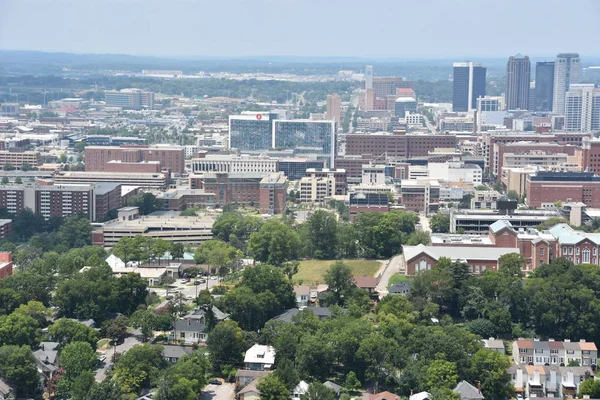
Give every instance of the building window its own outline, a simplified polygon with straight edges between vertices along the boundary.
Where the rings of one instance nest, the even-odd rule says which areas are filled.
[[[540,253],[539,251],[540,256],[544,256],[545,252],[545,250],[542,246],[542,248],[540,248]]]
[[[578,246],[576,249],[576,255],[580,255],[580,249]]]
[[[571,247],[567,250],[569,250],[569,255],[572,255],[573,253],[573,248]]]
[[[567,254],[567,247],[563,247],[562,249],[562,253],[563,255]]]
[[[590,250],[588,249],[584,249],[582,253],[582,262],[585,263],[590,263]]]

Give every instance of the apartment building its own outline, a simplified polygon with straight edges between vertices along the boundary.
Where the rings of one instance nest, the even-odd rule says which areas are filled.
[[[594,372],[590,366],[574,367],[551,365],[536,365],[516,364],[509,367],[507,371],[511,377],[511,383],[514,388],[517,395],[526,398],[575,398],[583,381],[587,379],[593,378]]]
[[[350,220],[354,221],[359,214],[366,212],[388,212],[390,209],[387,194],[383,193],[371,193],[357,192],[355,193],[350,193],[349,198],[349,212]]]
[[[576,362],[581,366],[586,366],[597,365],[597,349],[594,342],[587,342],[583,339],[578,342],[572,342],[568,339],[564,341],[557,341],[551,340],[547,341],[531,340],[522,340],[517,340],[512,343],[512,353],[513,361],[517,364],[542,365],[555,365],[566,366],[572,362]]]
[[[161,169],[167,169],[176,174],[182,174],[185,170],[185,151],[182,146],[167,144],[158,144],[156,145],[132,145],[110,146],[89,146],[85,148],[85,155],[84,159],[86,171],[102,172],[106,170],[107,163],[111,161],[120,161],[126,163],[138,163],[150,161],[159,161]]]
[[[593,172],[561,172],[539,171],[535,174],[531,174],[527,176],[526,190],[527,194],[526,201],[528,206],[539,207],[543,208],[548,207],[553,207],[557,201],[568,202],[582,202],[587,206],[593,208],[600,208],[600,177],[596,176]]]
[[[0,168],[7,164],[9,164],[18,169],[20,169],[23,165],[27,164],[32,166],[36,166],[40,165],[40,153],[36,151],[20,151],[14,150],[0,150]]]
[[[434,179],[413,179],[409,180],[401,180],[401,191],[400,202],[407,211],[421,212],[427,215],[438,211],[439,205],[439,201],[440,183]]]

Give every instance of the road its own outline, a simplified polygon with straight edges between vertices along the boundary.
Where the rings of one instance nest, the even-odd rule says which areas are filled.
[[[234,385],[230,383],[225,383],[221,385],[208,385],[202,392],[201,396],[201,400],[233,400],[235,396]]]
[[[422,115],[427,128],[430,132],[432,134],[436,134],[436,132],[435,128],[431,123],[428,118],[425,114],[420,114]]]
[[[106,358],[101,368],[97,370],[95,378],[97,382],[101,382],[105,378],[108,367],[112,364],[112,357],[115,352],[115,348],[113,347],[106,350],[105,354]],[[116,352],[121,353],[125,352],[129,350],[136,345],[141,344],[141,342],[135,334],[125,338],[122,344],[116,345]]]
[[[376,288],[380,298],[381,298],[388,294],[387,288],[389,280],[391,276],[402,271],[400,267],[403,263],[403,255],[399,255],[392,258],[387,265],[383,272],[383,274]]]
[[[176,290],[182,293],[186,297],[196,298],[196,289],[198,293],[202,290],[207,289],[207,283],[203,283],[197,286],[193,285],[193,280],[189,283],[181,283],[181,279],[178,279],[172,286],[174,287],[168,290]],[[167,289],[159,288],[151,288],[149,292],[154,292],[160,296],[165,298]],[[218,279],[208,279],[208,289],[212,289],[218,283]]]
[[[422,214],[419,214],[419,222],[422,227],[422,230],[426,232],[430,232],[431,233],[430,225],[428,217]]]

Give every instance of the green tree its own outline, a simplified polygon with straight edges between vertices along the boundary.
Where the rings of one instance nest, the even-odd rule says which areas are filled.
[[[275,374],[279,379],[289,390],[293,390],[301,380],[298,374],[292,361],[288,359],[283,359],[278,362]]]
[[[291,392],[279,378],[273,374],[269,374],[261,379],[257,386],[257,387],[260,392],[260,400],[287,400],[291,397]]]
[[[584,380],[581,384],[580,383],[578,397],[581,398],[586,395],[590,396],[590,398],[596,398],[600,397],[600,381],[599,381],[592,378]]]
[[[23,183],[22,178],[20,177],[16,177],[15,181],[16,182],[14,183],[19,185]]]
[[[161,202],[156,197],[154,194],[147,192],[142,195],[135,196],[131,198],[128,202],[127,206],[132,206],[139,207],[140,214],[147,215],[162,208]]]
[[[63,153],[59,156],[58,161],[58,162],[63,164],[67,162],[67,157],[65,153]]]
[[[51,315],[50,310],[43,305],[43,303],[36,301],[30,301],[26,304],[22,304],[13,312],[16,314],[29,316],[37,321],[38,327],[43,328],[48,325],[48,320]],[[2,291],[0,289],[0,294]]]
[[[351,392],[349,393],[360,392],[361,390],[361,386],[362,386],[359,380],[358,380],[354,371],[350,371],[346,376],[343,387],[346,391]]]
[[[167,381],[165,380],[160,383],[156,396],[156,400],[169,400],[173,399],[190,400],[195,400],[199,397],[194,391],[193,387],[193,383],[189,380],[185,378],[180,378],[176,381]]]
[[[184,255],[184,246],[182,243],[170,242],[170,247],[169,251],[172,258],[172,259],[176,260],[183,259]]]
[[[458,372],[455,364],[444,360],[434,360],[429,366],[426,371],[427,389],[430,390],[443,387],[450,389],[454,388],[458,380]]]
[[[511,379],[510,375],[507,371],[511,363],[508,357],[492,350],[486,349],[480,349],[474,355],[472,359],[472,365],[469,373],[472,382],[480,381],[482,393],[486,399],[495,400],[510,398],[514,395],[514,389],[511,384]]]
[[[14,171],[16,169],[12,164],[8,163],[6,163],[5,165],[4,163],[3,170],[8,171]]]
[[[72,380],[79,376],[81,373],[92,370],[97,358],[95,351],[89,343],[85,342],[71,342],[63,347],[60,352],[60,366],[64,369],[66,378]]]
[[[323,210],[319,210],[310,216],[306,223],[308,234],[308,249],[309,256],[319,259],[331,259],[336,258],[339,244],[339,228],[337,220],[334,214]]]
[[[323,333],[313,335],[303,335],[298,344],[296,362],[299,370],[303,376],[307,375],[317,380],[324,380],[331,375],[334,361],[334,355],[332,346]]]
[[[179,383],[181,379],[185,379],[190,383],[194,393],[199,393],[207,385],[207,374],[210,368],[210,364],[206,357],[200,353],[196,352],[190,355],[186,355],[180,358],[175,365],[171,366],[165,373],[165,380],[172,385]]]
[[[1,184],[3,185],[7,185],[9,184],[9,180],[8,177],[5,176],[3,177],[2,178]]]
[[[301,400],[336,400],[336,393],[331,389],[325,386],[319,382],[312,382],[308,387],[306,394],[301,395]]]
[[[430,220],[430,226],[431,230],[435,233],[448,233],[450,229],[450,218],[449,214],[436,213],[432,216]]]
[[[412,233],[411,233],[408,238],[406,244],[409,245],[414,246],[419,244],[428,245],[430,244],[431,240],[430,234],[428,232],[424,231],[416,231]]]
[[[170,243],[160,238],[158,238],[153,244],[153,252],[160,264],[161,259],[164,255],[171,247]]]
[[[349,295],[352,290],[356,288],[350,267],[349,267],[341,261],[337,261],[330,266],[324,277],[324,281],[328,285],[328,289],[331,293],[333,303],[341,306],[345,303],[344,297]]]
[[[0,376],[9,384],[15,388],[17,396],[22,397],[28,397],[33,396],[39,391],[40,383],[36,365],[36,360],[31,350],[28,346],[9,346],[0,346]]]
[[[226,243],[218,240],[209,240],[204,242],[199,246],[194,255],[194,261],[198,264],[207,264],[211,267],[215,267],[218,271],[230,265],[243,256],[241,251]]]
[[[119,384],[114,380],[106,379],[99,383],[95,383],[90,389],[85,399],[88,400],[122,400],[123,398]]]
[[[389,371],[391,371],[395,362],[394,358],[400,349],[396,341],[390,338],[386,338],[380,333],[373,333],[363,339],[357,352],[358,358],[362,360],[366,366],[365,378],[371,381],[377,390]]]
[[[507,197],[512,200],[517,200],[519,199],[519,195],[518,195],[517,191],[513,190],[509,190],[507,193]]]
[[[108,338],[115,342],[119,342],[123,340],[126,336],[127,328],[129,322],[127,317],[121,316],[116,317],[118,318],[108,320],[103,323],[101,331],[103,337]]]
[[[89,328],[85,325],[69,319],[63,318],[57,321],[48,328],[48,335],[50,339],[59,343],[62,348],[69,343],[74,342],[86,342],[90,344],[93,349],[95,349],[99,337],[97,331],[91,328]]]
[[[41,331],[36,320],[26,315],[14,314],[7,316],[0,316],[0,345],[16,345],[18,346],[27,345],[34,348],[39,343],[41,336]]]
[[[144,388],[148,388],[158,383],[161,371],[166,367],[166,362],[163,356],[163,350],[162,346],[143,344],[145,345],[135,346],[122,355],[114,365],[113,377],[119,384],[123,392],[133,394]]]
[[[6,315],[11,314],[14,310],[18,308],[21,303],[21,298],[20,294],[16,291],[12,289],[7,288],[5,289],[0,289],[0,315]]]
[[[554,218],[550,218],[543,222],[537,225],[536,228],[537,230],[542,231],[546,230],[554,226],[555,225],[563,223],[568,224],[569,224],[569,221],[563,218],[555,217]]]
[[[242,354],[246,347],[246,343],[242,335],[242,331],[235,321],[224,321],[216,326],[208,337],[207,341],[207,345],[209,353],[209,359],[214,370],[220,373],[225,365],[238,365],[243,361]]]
[[[255,216],[247,216],[238,212],[223,212],[214,223],[212,228],[213,238],[224,241],[241,250],[246,251],[248,241],[251,234],[259,231],[264,222],[262,219]]]
[[[85,400],[87,395],[90,391],[95,382],[95,376],[92,371],[85,371],[80,374],[72,381],[70,389],[70,393],[74,400]]]
[[[297,259],[299,249],[301,244],[297,233],[287,225],[283,223],[273,219],[262,225],[259,231],[251,234],[248,243],[248,252],[255,260],[277,266],[281,266],[285,262]]]

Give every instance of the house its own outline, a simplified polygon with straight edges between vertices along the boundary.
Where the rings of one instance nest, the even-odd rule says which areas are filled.
[[[9,386],[1,377],[0,380],[0,400],[6,400],[15,398],[15,394],[14,391],[11,386]]]
[[[254,370],[241,369],[236,371],[236,388],[240,389],[246,386],[252,382],[270,373],[272,371]]]
[[[306,394],[308,390],[309,385],[304,381],[303,380],[299,382],[297,386],[293,389],[291,398],[294,399],[300,399],[302,395]]]
[[[484,400],[484,397],[481,393],[480,388],[472,385],[468,382],[463,380],[463,381],[459,382],[457,386],[452,390],[456,393],[460,395],[460,400]]]
[[[324,386],[334,391],[336,395],[336,397],[339,397],[342,387],[339,385],[335,383],[330,381],[326,381],[324,384]]]
[[[398,282],[391,285],[388,290],[388,294],[393,295],[398,295],[407,296],[410,292],[412,289],[412,284],[409,282]]]
[[[530,397],[557,397],[559,398],[572,397],[579,391],[580,384],[586,379],[593,377],[593,372],[591,366],[583,367],[565,367],[553,365],[530,365],[518,364],[510,367],[507,371],[511,377],[511,382],[517,394],[527,398]]]
[[[375,394],[370,395],[369,400],[400,400],[401,396],[385,391],[387,392],[382,392]],[[412,400],[412,395],[411,398]]]
[[[483,342],[485,348],[489,349],[504,355],[505,354],[505,350],[504,341],[492,338],[491,338],[489,339],[485,339],[481,341]]]
[[[587,342],[583,339],[578,342],[572,342],[567,339],[562,342],[551,339],[547,341],[531,340],[524,340],[520,339],[513,342],[512,349],[513,361],[517,364],[546,365],[553,365],[568,366],[568,364],[573,362],[577,363],[581,366],[586,366],[597,365],[597,349],[595,343],[591,342]]]
[[[206,323],[205,320],[208,312],[208,308],[207,304],[202,306],[198,307],[191,311],[182,318],[187,321],[188,319],[202,321]],[[211,308],[212,316],[216,322],[221,322],[225,320],[229,319],[229,314],[223,312],[214,305]]]
[[[206,328],[207,328],[204,322],[196,320],[189,319],[187,320],[179,320],[175,322],[174,327],[172,338],[178,340],[182,341],[186,344],[194,344],[205,341],[207,337]]]
[[[424,391],[415,394],[411,394],[411,395],[409,398],[409,400],[430,400],[432,399],[432,395],[429,393]]]
[[[258,382],[259,384],[259,379],[256,379],[250,383],[238,392],[238,397],[237,395],[238,400],[260,400],[260,392],[257,387]]]
[[[308,306],[308,304],[310,297],[310,286],[308,285],[296,285],[294,286],[294,290],[296,297],[296,303],[298,308],[304,307]]]
[[[246,366],[246,369],[253,370],[269,370],[274,365],[275,361],[275,350],[272,346],[266,345],[262,345],[255,344],[251,348],[247,350],[244,358],[244,362]]]
[[[308,307],[301,311],[311,312],[315,315],[320,319],[323,319],[332,316],[332,311],[327,307]],[[300,313],[300,310],[297,308],[292,308],[277,316],[272,319],[278,321],[291,323],[296,315]],[[341,309],[342,314],[348,311],[345,309]]]
[[[362,289],[366,289],[368,291],[369,295],[371,295],[375,294],[375,290],[377,285],[377,280],[375,277],[363,276],[356,276],[358,277],[354,277],[354,281],[357,287]]]
[[[37,350],[32,353],[35,357],[38,371],[45,379],[49,379],[55,374],[58,369],[58,352],[59,342],[42,342]]]
[[[182,357],[185,355],[190,355],[193,351],[189,348],[181,346],[164,345],[163,348],[163,356],[167,362],[174,364]]]

